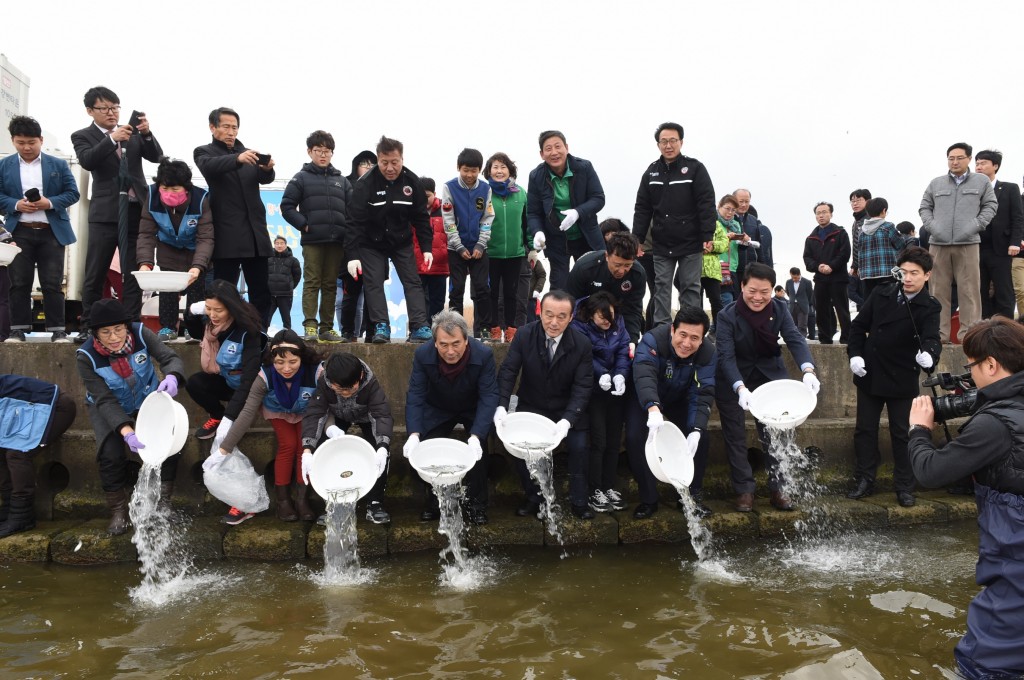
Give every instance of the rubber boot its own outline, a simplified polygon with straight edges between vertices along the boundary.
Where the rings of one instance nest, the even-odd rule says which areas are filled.
[[[275,485],[275,489],[277,501],[277,518],[285,522],[297,521],[298,517],[290,496],[290,489],[288,485]]]
[[[309,486],[303,484],[296,484],[296,502],[299,519],[303,521],[312,521],[316,519],[316,514],[309,504],[308,493]]]
[[[171,511],[173,509],[171,501],[175,484],[174,480],[163,481],[163,479],[160,484],[160,498],[158,502],[158,508],[161,510]]]
[[[116,491],[111,491],[105,492],[107,505],[111,512],[111,520],[107,528],[107,532],[112,536],[117,536],[126,533],[129,521],[127,512],[128,500],[125,490],[123,488]]]
[[[12,496],[9,501],[9,509],[7,518],[0,525],[0,538],[31,529],[35,527],[35,520],[33,503],[34,497]]]

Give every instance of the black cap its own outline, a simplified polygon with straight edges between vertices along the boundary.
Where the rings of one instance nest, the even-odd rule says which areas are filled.
[[[131,317],[120,302],[111,298],[105,298],[97,301],[91,305],[89,313],[89,325],[90,329],[95,330],[103,327],[130,323]]]

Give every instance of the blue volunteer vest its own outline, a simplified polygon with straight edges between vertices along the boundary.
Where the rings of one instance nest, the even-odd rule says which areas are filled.
[[[240,385],[242,372],[241,368],[242,364],[243,342],[247,332],[243,329],[235,327],[230,332],[226,338],[222,341],[216,357],[216,362],[220,369],[220,374],[225,380],[229,387],[236,390]]]
[[[478,180],[475,188],[468,190],[461,185],[458,178],[446,182],[454,206],[457,228],[460,239],[467,249],[472,250],[479,239],[480,231],[480,222],[485,212],[487,199],[491,186],[485,181]]]
[[[261,370],[261,374],[268,387],[267,393],[263,400],[263,405],[269,412],[278,413],[297,414],[304,413],[316,390],[315,378],[316,374],[315,367],[301,367],[299,373],[292,378],[301,380],[299,396],[291,408],[284,407],[277,398],[269,375],[274,369],[265,365]]]
[[[128,358],[133,370],[132,376],[125,378],[117,374],[111,365],[109,357],[102,356],[95,348],[92,342],[88,342],[76,351],[89,357],[95,371],[106,383],[126,414],[133,414],[138,411],[146,397],[155,390],[159,383],[157,375],[153,367],[149,352],[141,333],[142,323],[132,323],[130,329],[135,350]],[[87,403],[96,403],[93,394],[86,394]]]
[[[152,184],[149,191],[149,210],[157,226],[157,236],[160,242],[178,249],[195,251],[196,246],[197,228],[202,212],[202,206],[208,196],[208,192],[195,186],[190,192],[191,198],[176,233],[166,206],[160,201],[158,185]]]
[[[32,451],[43,441],[48,429],[53,408],[59,395],[59,389],[56,385],[30,377],[10,374],[0,376],[0,448],[21,451]]]

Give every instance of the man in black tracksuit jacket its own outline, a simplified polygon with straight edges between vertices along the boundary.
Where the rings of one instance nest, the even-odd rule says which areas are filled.
[[[566,288],[568,293],[578,300],[602,290],[609,292],[618,302],[615,312],[622,314],[631,344],[639,341],[643,321],[644,307],[643,302],[647,284],[646,273],[642,266],[636,265],[637,241],[631,234],[613,235],[606,243],[606,252],[596,251],[588,253],[578,260],[570,272]]]
[[[838,317],[840,332],[839,343],[844,344],[848,343],[851,321],[847,288],[849,276],[847,266],[851,256],[851,245],[849,236],[843,228],[831,222],[833,208],[831,204],[822,202],[815,206],[815,214],[818,225],[806,239],[803,257],[807,272],[814,272],[815,306],[820,344],[832,344],[836,328],[836,317]]]
[[[383,137],[377,147],[379,163],[357,181],[353,191],[350,213],[351,226],[346,235],[346,254],[350,275],[363,277],[365,302],[374,335],[373,343],[390,342],[390,318],[383,285],[388,276],[390,259],[403,286],[407,304],[410,341],[425,342],[431,338],[427,320],[426,306],[412,244],[413,231],[423,253],[431,253],[433,236],[425,195],[418,177],[402,164],[402,144]],[[395,177],[389,180],[381,169],[381,163],[390,162],[387,171]]]
[[[717,218],[715,194],[710,177],[704,165],[695,159],[681,155],[683,127],[674,123],[664,123],[655,133],[662,155],[646,169],[636,196],[632,231],[640,243],[645,243],[649,230],[653,229],[655,279],[654,326],[671,322],[671,287],[677,282],[680,292],[680,306],[701,307],[701,277],[703,257],[703,244],[713,239]]]

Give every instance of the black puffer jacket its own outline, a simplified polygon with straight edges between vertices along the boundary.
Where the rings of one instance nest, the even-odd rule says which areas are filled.
[[[286,248],[283,252],[279,253],[275,251],[268,261],[268,282],[271,295],[277,297],[293,296],[293,291],[300,281],[302,272],[298,260],[293,256],[290,248]]]
[[[300,232],[300,245],[343,244],[348,220],[348,207],[352,193],[351,183],[332,164],[323,169],[312,163],[306,163],[287,185],[280,205],[284,218]]]

